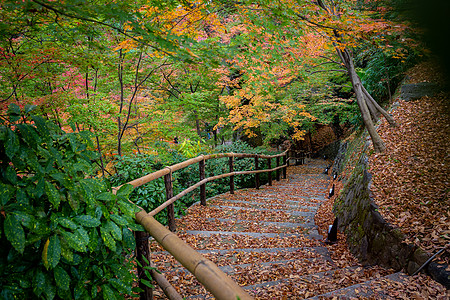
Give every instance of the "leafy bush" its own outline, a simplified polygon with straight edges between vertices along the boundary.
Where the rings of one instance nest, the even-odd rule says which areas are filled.
[[[243,141],[237,141],[233,143],[219,146],[214,151],[218,153],[227,153],[231,152],[236,153],[267,154],[273,154],[262,148],[253,148]],[[229,158],[222,158],[208,161],[206,167],[206,176],[212,176],[230,172],[229,171]],[[223,178],[207,184],[207,189],[211,196],[223,193],[229,191],[229,178]],[[235,176],[234,180],[236,189],[255,187],[255,174],[245,175]],[[247,171],[255,169],[255,162],[254,158],[236,158],[234,161],[234,171]],[[267,174],[263,172],[260,176],[260,181],[262,185],[267,182]],[[267,168],[267,164],[266,160],[259,160],[259,169]],[[275,166],[275,159],[272,159],[272,166]]]
[[[148,174],[161,169],[166,165],[170,165],[176,163],[173,157],[171,159],[166,156],[165,164],[157,157],[153,155],[143,154],[136,154],[134,155],[117,157],[117,162],[115,166],[116,172],[114,175],[109,178],[111,185],[116,186],[121,185]],[[136,188],[130,193],[130,200],[141,207],[148,212],[154,209],[166,201],[164,178],[159,178]],[[181,215],[186,207],[186,204],[181,201],[176,201],[174,205],[176,217],[177,216]],[[167,217],[166,210],[164,210],[156,215],[156,219],[163,224],[167,224]],[[181,187],[177,179],[180,174],[174,174],[173,181],[174,194],[178,193]],[[177,159],[185,160],[184,156],[177,156]]]
[[[133,268],[131,254],[135,247],[133,234],[128,228],[139,229],[134,220],[135,207],[126,200],[132,188],[125,186],[115,195],[110,192],[110,186],[107,181],[89,177],[93,170],[91,162],[98,154],[87,149],[91,139],[89,133],[66,133],[52,123],[37,116],[30,116],[33,106],[27,106],[22,112],[17,105],[11,104],[7,116],[1,116],[0,124],[0,284],[2,288],[0,295],[2,299],[62,298],[67,299],[105,298],[110,299],[122,299],[124,295],[132,295],[132,285],[135,275],[129,271]]]

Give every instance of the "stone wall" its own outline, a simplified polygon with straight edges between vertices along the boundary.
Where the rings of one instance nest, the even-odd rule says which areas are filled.
[[[412,244],[406,243],[403,233],[397,228],[386,222],[378,211],[377,206],[372,199],[370,191],[371,176],[368,171],[368,161],[364,151],[351,174],[334,205],[333,212],[338,219],[339,229],[345,233],[351,251],[364,264],[376,264],[397,270],[403,270],[412,275],[431,255]],[[444,270],[447,266],[432,262],[424,269],[433,278],[450,288],[450,272]],[[344,150],[352,147],[343,146],[335,161],[335,168],[337,171],[347,155]]]
[[[312,157],[315,158],[323,158],[325,155],[326,159],[335,159],[338,153],[340,148],[341,142],[342,141],[338,140],[325,146],[316,152],[312,154]]]

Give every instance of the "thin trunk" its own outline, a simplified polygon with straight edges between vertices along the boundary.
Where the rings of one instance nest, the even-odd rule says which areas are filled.
[[[340,51],[340,56],[347,69],[356,95],[357,101],[363,120],[365,126],[371,138],[375,151],[380,153],[385,150],[385,146],[381,138],[376,131],[374,124],[372,121],[371,114],[368,107],[366,100],[365,94],[359,77],[356,72],[351,55],[346,49],[342,53],[338,48],[338,54]]]
[[[102,155],[100,143],[98,135],[96,134],[97,149],[99,154],[101,166],[102,172],[102,177],[105,177],[105,171]]]
[[[99,69],[97,69],[99,68],[95,69],[95,74],[94,87],[93,91],[95,92],[97,91],[98,79],[98,73]]]
[[[196,110],[194,110],[194,114],[196,126],[196,130],[199,137],[201,137],[200,122],[198,118],[198,115]]]
[[[119,109],[118,124],[117,145],[118,155],[121,156],[122,152],[121,142],[122,136],[122,127],[123,127],[121,119],[121,114],[123,110],[124,100],[124,94],[123,73],[123,63],[124,55],[122,54],[122,50],[119,50],[119,54],[118,73],[118,77],[120,89]]]
[[[87,68],[85,75],[85,81],[86,95],[86,99],[89,99],[89,69]]]
[[[375,123],[378,121],[379,117],[379,113],[375,107],[372,102],[368,101],[366,101],[370,114],[372,118],[372,122]],[[362,85],[361,81],[360,84]]]
[[[396,123],[392,116],[387,113],[373,98],[368,92],[365,88],[366,87],[362,86],[362,90],[366,97],[377,109],[380,113],[384,116],[391,126],[395,127],[396,125]]]

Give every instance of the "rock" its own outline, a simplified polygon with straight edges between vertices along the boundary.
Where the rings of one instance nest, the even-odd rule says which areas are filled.
[[[425,96],[429,96],[430,97],[442,91],[442,89],[438,84],[427,82],[422,82],[420,83],[403,85],[401,89],[401,98],[406,101],[411,101],[419,99]]]

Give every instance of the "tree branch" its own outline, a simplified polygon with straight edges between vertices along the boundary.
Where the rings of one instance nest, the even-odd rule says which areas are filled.
[[[122,34],[132,39],[140,44],[143,44],[154,49],[158,51],[160,51],[167,55],[171,55],[169,53],[165,51],[158,47],[151,45],[147,43],[143,43],[142,40],[135,37],[131,35],[126,32],[121,28],[104,22],[102,21],[91,18],[85,17],[78,15],[74,15],[60,10],[38,0],[31,0],[35,3],[47,9],[52,11],[57,14],[65,16],[69,18],[76,19],[88,22],[97,24],[113,29]]]
[[[343,72],[348,73],[347,70],[343,69],[332,69],[330,70],[318,70],[313,72],[309,72],[310,75],[311,73],[311,75],[316,73],[325,72]]]

